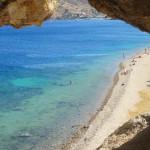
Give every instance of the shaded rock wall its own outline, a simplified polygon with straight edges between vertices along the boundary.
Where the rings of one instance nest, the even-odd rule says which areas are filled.
[[[99,11],[104,13],[113,18],[118,18],[123,20],[133,25],[138,27],[142,30],[149,32],[150,32],[150,0],[89,0],[89,3]]]
[[[55,1],[53,0],[0,0],[0,26],[7,25],[11,25],[17,28],[28,25],[34,25],[32,24],[40,25],[41,23],[52,15],[54,9]]]
[[[149,150],[150,148],[150,113],[146,114],[140,115],[135,118],[130,120],[118,129],[107,138],[101,146],[96,149],[97,150]]]

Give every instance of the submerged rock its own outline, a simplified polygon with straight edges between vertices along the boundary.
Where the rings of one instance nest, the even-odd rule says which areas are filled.
[[[22,132],[19,136],[18,134],[18,137],[25,138],[32,137],[32,134],[31,134],[27,132],[23,133]]]

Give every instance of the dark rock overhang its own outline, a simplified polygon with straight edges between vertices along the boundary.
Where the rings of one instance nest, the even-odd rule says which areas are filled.
[[[34,24],[39,25],[45,20],[51,17],[52,13],[53,13],[55,4],[55,0],[0,0],[0,26],[7,25],[11,25],[17,28],[28,25],[30,25]],[[115,18],[123,20],[139,28],[144,31],[150,32],[150,0],[89,0],[89,3],[99,11],[104,13],[113,18]]]
[[[123,20],[139,28],[144,31],[150,32],[150,0],[89,0],[89,3],[99,11],[104,13],[113,18],[115,18]]]

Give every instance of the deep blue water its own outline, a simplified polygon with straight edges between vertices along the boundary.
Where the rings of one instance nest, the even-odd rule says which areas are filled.
[[[54,150],[55,145],[64,142],[69,135],[74,131],[71,127],[74,125],[81,125],[86,122],[99,106],[102,101],[102,97],[104,92],[110,84],[113,74],[116,72],[118,64],[121,60],[123,51],[128,56],[133,54],[141,48],[150,46],[150,35],[140,31],[123,22],[116,20],[101,20],[91,19],[93,20],[52,21],[48,21],[41,27],[28,27],[18,30],[8,27],[0,28],[0,150],[32,150],[45,148],[49,145],[50,149]],[[25,134],[29,134],[32,136],[26,137],[21,137]]]

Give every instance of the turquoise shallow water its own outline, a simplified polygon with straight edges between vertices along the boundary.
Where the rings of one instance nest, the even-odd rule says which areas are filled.
[[[102,101],[102,97],[106,89],[110,83],[113,75],[116,72],[118,64],[121,60],[123,51],[127,56],[131,55],[140,48],[149,46],[150,38],[149,34],[140,31],[120,21],[106,20],[93,20],[51,21],[46,22],[41,28],[37,27],[28,27],[20,30],[16,30],[10,27],[5,27],[0,29],[0,113],[0,150],[32,150],[44,148],[48,146],[50,150],[56,150],[55,145],[59,144],[65,141],[68,136],[75,130],[71,129],[73,125],[81,125],[86,122],[99,106]],[[27,133],[30,137],[24,137]]]

